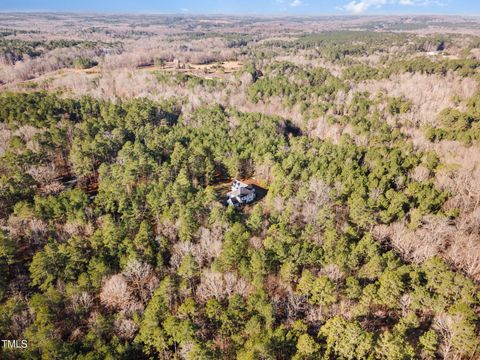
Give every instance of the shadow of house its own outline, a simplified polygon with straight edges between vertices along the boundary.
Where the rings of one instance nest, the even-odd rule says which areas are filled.
[[[266,196],[268,190],[255,184],[251,184],[251,186],[255,189],[256,195],[255,201],[258,201],[262,199]]]

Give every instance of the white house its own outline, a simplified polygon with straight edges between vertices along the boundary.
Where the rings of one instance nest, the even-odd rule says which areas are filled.
[[[256,196],[255,189],[252,185],[247,184],[237,180],[234,180],[231,187],[231,191],[227,194],[228,198],[227,202],[228,204],[236,207],[245,204],[253,202]]]

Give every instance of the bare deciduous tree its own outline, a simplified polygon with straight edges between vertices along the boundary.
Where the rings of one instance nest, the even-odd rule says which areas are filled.
[[[124,309],[129,307],[132,301],[132,295],[128,287],[127,282],[125,278],[122,274],[117,274],[112,276],[104,282],[100,295],[100,300],[102,304],[108,307],[116,309]]]
[[[71,300],[71,306],[74,312],[76,313],[81,312],[85,312],[89,310],[93,304],[93,299],[91,295],[84,291],[78,294],[76,293],[72,295]]]
[[[133,260],[128,263],[126,267],[122,273],[127,283],[129,288],[132,295],[140,299],[144,305],[150,298],[158,284],[159,280],[153,272],[151,266],[148,264],[139,262],[138,260]]]
[[[197,297],[203,301],[206,301],[210,298],[214,297],[218,299],[223,299],[235,294],[246,296],[251,292],[251,286],[243,279],[238,277],[232,273],[227,273],[223,274],[218,272],[207,270],[202,275],[200,284],[197,289]]]
[[[39,165],[30,167],[27,172],[36,182],[40,184],[40,191],[47,195],[52,194],[56,194],[64,190],[65,186],[60,182],[55,180],[59,175],[54,163],[55,162],[51,162],[46,165]]]
[[[133,338],[138,330],[138,326],[133,320],[129,319],[122,318],[115,321],[114,325],[115,329],[115,333],[122,339],[129,340],[133,339]]]

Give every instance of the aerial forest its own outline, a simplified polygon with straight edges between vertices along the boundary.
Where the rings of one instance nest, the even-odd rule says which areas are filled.
[[[355,23],[333,18],[284,20],[255,18],[206,18],[141,16],[40,15],[36,30],[28,30],[28,19],[0,15],[0,91],[0,339],[26,339],[29,346],[23,349],[0,349],[0,359],[90,360],[103,359],[260,359],[387,360],[432,359],[480,359],[480,34],[472,20],[432,19],[388,19],[380,30],[374,19],[364,18]],[[234,178],[250,182],[263,192],[252,203],[235,206],[226,204],[225,197]]]

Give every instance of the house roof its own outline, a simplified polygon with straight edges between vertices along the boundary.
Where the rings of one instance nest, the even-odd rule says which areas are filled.
[[[239,180],[235,179],[232,184],[232,185],[236,185],[240,187],[247,187],[252,186],[248,184]]]
[[[253,188],[243,187],[241,187],[237,189],[232,191],[227,194],[229,197],[244,196],[249,195],[255,192]]]

